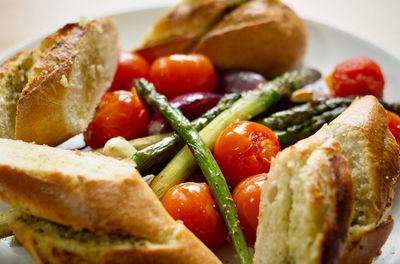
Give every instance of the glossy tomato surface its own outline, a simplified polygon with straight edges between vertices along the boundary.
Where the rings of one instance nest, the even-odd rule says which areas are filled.
[[[239,219],[248,243],[250,244],[254,244],[256,239],[256,232],[258,223],[259,207],[261,195],[261,191],[264,184],[267,179],[267,174],[263,173],[249,177],[238,184],[234,191],[232,196],[237,208]]]
[[[388,122],[388,126],[391,132],[394,136],[398,144],[400,144],[400,117],[396,114],[392,112],[388,111],[387,110]]]
[[[132,80],[136,78],[147,78],[149,69],[149,65],[147,61],[139,55],[134,53],[124,51],[120,53],[119,58],[117,70],[112,84],[109,91],[120,90],[130,90],[132,85]]]
[[[104,95],[97,109],[94,117],[88,128],[84,134],[85,141],[90,147],[95,148],[102,147],[111,137],[121,136],[128,140],[139,137],[145,136],[147,132],[147,127],[149,120],[148,111],[145,105],[138,96],[135,89],[131,91],[119,91],[109,92]]]
[[[328,84],[330,87],[333,95],[343,97],[351,95],[373,95],[378,98],[382,98],[385,84],[384,77],[380,67],[376,62],[369,58],[361,56],[359,57],[351,58],[337,65],[331,75],[327,79]]]
[[[218,210],[215,202],[212,196],[210,189],[206,183],[202,183],[186,182],[173,187],[166,193],[162,199],[162,203],[171,216],[176,220],[180,220],[203,242],[211,249],[215,249],[221,246],[225,243],[228,233],[222,218]]]
[[[179,54],[162,57],[153,62],[150,69],[149,78],[155,85],[157,91],[165,95],[170,99],[183,94],[198,92],[211,92],[215,90],[216,84],[216,75],[214,67],[210,60],[206,56],[195,54],[187,55]]]
[[[244,121],[240,121],[232,124],[225,129],[219,136],[214,147],[214,155],[228,183],[231,187],[235,187],[240,182],[250,176],[262,173],[269,172],[271,159],[280,151],[280,146],[277,138],[273,131],[267,127],[254,122]]]

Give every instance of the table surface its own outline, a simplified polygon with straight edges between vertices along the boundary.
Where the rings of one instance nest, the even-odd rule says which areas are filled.
[[[42,0],[0,0],[0,52],[5,51],[17,43],[31,39],[45,32],[50,32],[65,23],[78,20],[80,16],[93,17],[134,8],[141,8],[168,3],[175,4],[178,0],[70,0],[66,1]],[[400,7],[400,0],[394,0],[286,0],[285,2],[301,15],[308,18],[334,26],[354,34],[379,46],[400,59],[400,18],[398,14]]]

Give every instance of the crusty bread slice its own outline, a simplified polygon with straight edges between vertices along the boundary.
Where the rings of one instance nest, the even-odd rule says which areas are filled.
[[[28,81],[28,71],[33,66],[35,49],[26,49],[17,54],[9,59],[0,66],[0,138],[15,138],[15,120],[18,100],[23,89]]]
[[[351,176],[347,168],[347,163],[341,152],[340,144],[321,129],[317,135],[299,142],[295,145],[283,150],[272,162],[271,169],[268,175],[269,180],[265,183],[261,198],[259,222],[254,260],[254,264],[267,263],[336,263],[341,259],[350,224],[353,201]]]
[[[111,84],[117,65],[119,46],[118,33],[115,19],[111,17],[105,17],[85,23],[68,24],[42,41],[39,50],[39,55],[29,73],[29,79],[17,103],[15,138],[42,144],[55,145],[85,130],[92,118],[96,107],[102,95]]]
[[[86,230],[77,230],[22,213],[17,214],[10,220],[10,225],[18,239],[24,246],[37,263],[68,264],[102,263],[117,264],[122,264],[175,263],[179,264],[192,263],[219,263],[217,260],[205,255],[209,254],[199,248],[196,241],[192,239],[192,234],[185,228],[183,224],[178,223],[172,233],[162,243],[152,242],[142,239],[130,236],[112,235],[99,232],[90,232]]]
[[[75,152],[6,139],[0,139],[0,197],[14,208],[37,217],[76,229],[83,229],[93,232],[100,232],[131,237],[157,244],[172,245],[169,252],[180,257],[182,262],[187,261],[191,263],[219,263],[217,257],[191,233],[179,223],[171,218],[155,195],[136,170],[133,163],[129,161],[121,161],[93,153]],[[30,232],[19,231],[29,238],[19,237],[28,248],[33,239],[40,239],[34,234],[40,234],[28,228]]]
[[[376,235],[375,230],[388,230],[387,223],[391,222],[389,215],[392,203],[394,186],[399,175],[400,167],[399,159],[400,159],[399,147],[387,126],[387,116],[385,110],[374,96],[366,96],[357,100],[341,115],[328,125],[328,130],[342,145],[343,153],[348,160],[353,182],[355,199],[354,213],[350,230],[346,256],[343,261],[345,262],[349,259],[353,259],[352,254],[356,254],[359,260],[363,252],[356,245],[362,240],[372,241],[364,236]],[[378,242],[383,239],[383,243],[391,232],[381,232],[380,240],[364,248],[362,259],[367,261],[357,263],[368,263],[376,256],[383,244]],[[387,228],[379,228],[381,224]]]

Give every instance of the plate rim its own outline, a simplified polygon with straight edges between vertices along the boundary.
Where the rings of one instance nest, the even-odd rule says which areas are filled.
[[[359,41],[375,49],[389,57],[390,57],[396,60],[396,62],[400,64],[400,57],[397,57],[397,55],[385,49],[374,42],[349,31],[340,27],[328,23],[305,17],[306,16],[300,16],[302,20],[304,20],[306,24],[313,24],[331,30],[336,31],[343,34],[347,37],[354,38]],[[139,12],[148,11],[156,9],[164,9],[164,11],[168,8],[172,6],[171,2],[167,2],[159,3],[150,2],[139,6],[133,6],[127,9],[116,10],[110,13],[105,12],[92,17],[87,17],[92,19],[97,18],[104,16],[112,16],[116,17],[118,16],[127,15],[133,12]],[[34,36],[18,42],[7,49],[0,53],[0,63],[2,63],[7,59],[21,50],[29,46],[33,43],[38,41],[56,30],[58,28],[54,28],[51,30],[46,30],[41,32]],[[66,23],[72,23],[67,21]]]

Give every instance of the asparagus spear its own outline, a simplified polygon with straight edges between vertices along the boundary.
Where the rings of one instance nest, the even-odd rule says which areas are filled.
[[[204,142],[194,127],[183,115],[179,110],[171,106],[165,96],[159,94],[155,91],[154,86],[143,79],[135,80],[134,85],[139,93],[141,94],[149,105],[156,107],[174,129],[186,143],[189,147],[204,175],[209,185],[215,200],[222,214],[229,231],[232,241],[241,263],[251,263],[252,259],[239,223],[237,212],[236,208],[231,196],[230,191],[223,175],[207,145]]]
[[[169,160],[184,146],[184,142],[175,131],[156,143],[148,146],[145,148],[136,152],[132,157],[136,164],[137,164],[137,168],[142,174],[146,174],[150,173],[154,166],[165,163]],[[217,116],[222,112],[231,107],[235,101],[236,101],[242,96],[239,94],[227,94],[222,98],[216,106],[210,109],[200,117],[192,122],[193,127],[198,131],[199,131],[203,128]]]
[[[320,78],[320,73],[312,69],[300,69],[285,74],[262,86],[258,89],[246,93],[227,110],[221,113],[204,128],[200,133],[201,136],[207,145],[212,148],[219,134],[229,125],[235,121],[242,120],[249,120],[255,116],[265,111],[282,99],[289,97],[293,91],[315,81]],[[196,164],[187,146],[185,146],[151,182],[151,186],[156,195],[161,198],[169,188],[184,181],[194,171]]]
[[[287,127],[302,123],[307,121],[314,116],[336,108],[342,106],[349,106],[353,100],[353,98],[332,98],[324,101],[320,101],[312,103],[308,103],[297,106],[281,111],[274,113],[267,117],[255,119],[254,121],[262,124],[268,127],[273,130],[285,130]]]
[[[313,116],[310,120],[302,124],[294,125],[289,127],[283,131],[274,131],[277,136],[281,146],[283,148],[291,145],[295,143],[300,140],[310,136],[319,130],[325,123],[329,123],[339,115],[346,110],[347,106],[340,106],[336,108],[325,112],[320,115]]]

